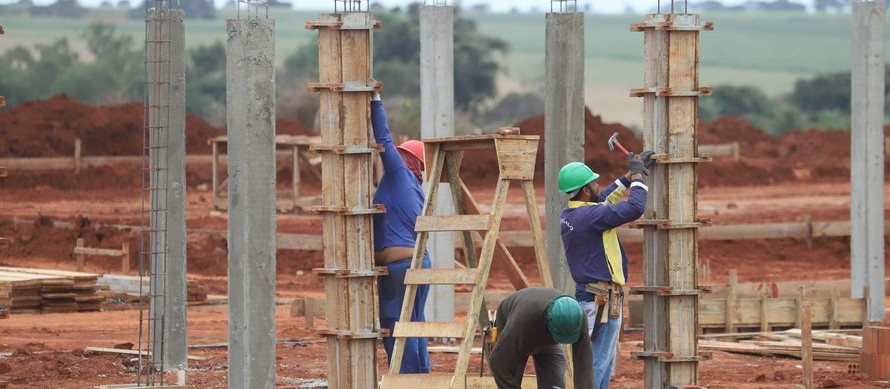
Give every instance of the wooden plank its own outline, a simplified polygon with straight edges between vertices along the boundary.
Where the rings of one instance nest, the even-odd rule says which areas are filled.
[[[453,231],[484,231],[489,230],[491,219],[490,215],[452,215],[448,216],[421,216],[416,219],[415,232],[430,232]]]
[[[84,352],[101,353],[111,353],[115,354],[136,355],[150,356],[152,354],[147,351],[124,349],[107,348],[99,347],[86,347]],[[199,361],[205,361],[210,358],[199,356],[193,356],[189,355],[187,358],[188,360]]]
[[[526,180],[530,180],[534,179],[535,164],[539,139],[529,139],[525,138],[515,139],[508,137],[502,137],[495,140],[496,151],[498,157],[501,179]]]
[[[323,241],[322,237],[318,235],[300,234],[290,234],[280,233],[276,235],[276,243],[277,249],[297,250],[314,251],[323,249]]]
[[[471,268],[465,269],[407,269],[404,284],[422,285],[426,284],[433,285],[475,285],[479,269]]]
[[[735,332],[734,324],[735,318],[738,313],[738,306],[736,303],[737,272],[734,268],[729,271],[729,292],[726,301],[725,318],[725,328],[727,333],[731,333]]]
[[[470,389],[496,389],[497,387],[493,378],[489,376],[483,377],[476,375],[464,375],[465,379],[459,381],[457,385],[451,385],[455,376],[438,373],[432,374],[387,374],[382,377],[380,384],[382,389],[409,388],[440,389],[449,389],[453,388]],[[524,376],[521,385],[521,389],[537,389],[537,382],[535,376]]]
[[[93,273],[79,272],[75,272],[51,269],[25,268],[0,266],[0,272],[23,273],[35,275],[40,275],[60,277],[73,277],[76,283],[80,280],[92,280],[97,279],[100,275]]]
[[[400,321],[395,323],[395,325],[392,336],[398,338],[421,337],[457,338],[462,339],[468,337],[465,333],[465,323],[459,322],[420,322]]]
[[[105,256],[109,256],[120,257],[124,256],[124,252],[119,249],[107,249],[97,248],[79,247],[75,247],[74,252],[77,255],[84,255]]]

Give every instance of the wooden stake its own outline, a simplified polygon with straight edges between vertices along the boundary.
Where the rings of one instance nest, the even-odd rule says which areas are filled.
[[[813,389],[813,361],[812,328],[812,313],[810,305],[804,305],[800,311],[800,316],[802,317],[801,338],[801,356],[803,368],[803,385],[805,389]]]
[[[738,307],[736,303],[737,282],[737,270],[732,268],[729,272],[729,288],[726,301],[725,320],[725,332],[730,333],[735,333],[734,323],[736,315],[738,311]]]
[[[300,196],[301,187],[300,166],[300,153],[299,146],[294,145],[292,149],[292,170],[293,168],[292,176],[292,191],[293,209],[296,210],[298,205],[298,201]]]
[[[74,256],[76,256],[76,270],[81,273],[84,269],[84,254],[78,253]],[[83,248],[84,246],[84,242],[83,238],[78,238],[76,241],[76,248]]]
[[[129,241],[125,240],[122,245],[122,274],[126,275],[130,273],[130,256]]]
[[[75,170],[75,174],[79,174],[81,169],[81,139],[77,138],[75,139],[74,148],[74,158]]]
[[[212,197],[211,206],[215,208],[217,206],[218,196],[218,171],[219,157],[218,142],[212,138],[210,141],[212,148],[212,164],[211,168],[212,172],[212,180],[211,185]]]
[[[770,331],[770,328],[768,320],[768,301],[770,294],[770,289],[767,282],[765,280],[762,284],[763,288],[761,296],[761,301],[760,322],[761,332],[766,332]]]

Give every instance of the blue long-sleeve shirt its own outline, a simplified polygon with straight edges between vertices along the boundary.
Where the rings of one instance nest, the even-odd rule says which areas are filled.
[[[415,227],[417,217],[422,213],[424,198],[423,190],[417,178],[408,168],[403,161],[394,144],[388,126],[382,101],[371,101],[371,116],[373,132],[377,143],[383,146],[384,152],[380,154],[383,163],[384,173],[377,187],[374,197],[374,203],[385,205],[386,213],[374,214],[374,250],[379,251],[389,247],[414,247],[416,238]]]
[[[576,284],[576,297],[581,301],[593,301],[593,295],[584,290],[586,284],[599,281],[612,282],[622,285],[627,281],[627,258],[618,238],[615,228],[638,219],[644,213],[648,192],[648,188],[642,180],[635,180],[631,183],[628,179],[621,177],[599,193],[599,202],[595,203],[571,201],[563,211],[560,219],[562,239],[570,272]],[[621,201],[629,186],[630,194],[627,201]]]

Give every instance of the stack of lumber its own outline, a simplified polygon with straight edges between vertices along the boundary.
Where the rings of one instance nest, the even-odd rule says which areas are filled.
[[[150,295],[151,286],[149,277],[144,277],[125,275],[117,275],[105,274],[100,277],[98,282],[103,289],[103,294],[107,297],[121,299],[126,302],[133,303],[141,301],[148,302],[147,296]],[[191,279],[187,279],[187,303],[191,305],[198,305],[208,303],[208,292],[206,287],[197,280]]]
[[[197,280],[189,279],[187,285],[187,302],[191,305],[195,305],[206,304],[208,301],[208,296],[207,289],[204,285],[199,283]]]
[[[98,295],[97,274],[41,269],[5,267],[0,267],[0,305],[6,305],[15,313],[29,312],[56,313],[64,313],[100,310],[103,299]]]
[[[776,356],[787,356],[801,358],[801,329],[791,329],[786,331],[726,334],[716,334],[700,335],[699,346],[700,350],[721,351],[748,354]],[[859,357],[862,346],[862,337],[838,331],[823,331],[813,330],[812,335],[813,342],[812,347],[814,360],[836,361],[859,361]],[[715,338],[732,338],[737,341],[719,341]]]

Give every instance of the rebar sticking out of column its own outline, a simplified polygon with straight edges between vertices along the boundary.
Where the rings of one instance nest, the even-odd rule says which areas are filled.
[[[684,14],[688,14],[688,0],[684,0]],[[671,12],[669,13],[674,14],[675,12],[675,0],[671,0]],[[657,13],[661,15],[661,0],[658,0],[657,5]]]
[[[423,4],[425,5],[438,6],[447,6],[447,0],[424,0]]]
[[[363,9],[362,5],[363,1],[361,0],[335,0],[334,5],[335,13],[344,12],[369,12],[369,5],[370,1],[366,1]],[[342,3],[342,10],[338,5]]]
[[[265,10],[265,18],[268,19],[269,17],[269,11],[268,0],[238,0],[235,4],[237,13],[236,15],[239,20],[240,18],[240,12],[242,3],[246,5],[247,13],[247,19],[251,19],[250,11],[252,6],[254,11],[254,18],[259,18],[259,7],[263,6]]]
[[[568,12],[577,12],[577,0],[550,0],[551,13],[557,12],[561,13]],[[558,4],[554,7],[554,3]]]

